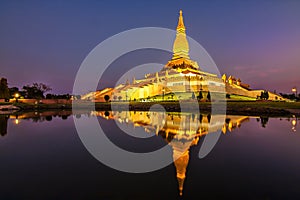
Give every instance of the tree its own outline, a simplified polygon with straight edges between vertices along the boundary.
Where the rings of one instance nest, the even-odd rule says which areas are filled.
[[[9,117],[6,115],[0,115],[0,135],[3,136],[7,134],[7,125]]]
[[[10,99],[10,92],[8,87],[7,80],[6,78],[1,78],[0,83],[0,99],[5,99],[6,101]]]
[[[211,96],[210,91],[208,91],[207,96],[207,100],[210,101],[211,101]]]
[[[109,95],[105,95],[104,98],[106,102],[108,102],[110,98],[110,96]]]
[[[265,99],[268,100],[269,99],[269,95],[268,91],[265,91]]]
[[[118,96],[118,100],[121,101],[122,97],[123,96]]]
[[[199,100],[203,99],[203,96],[202,91],[200,91],[198,96],[197,97],[198,101]]]
[[[263,117],[261,116],[260,118],[262,127],[265,128],[266,128],[266,126],[268,122],[269,118],[267,117]]]
[[[269,98],[269,96],[268,91],[264,90],[266,91],[262,91],[261,94],[260,98],[263,100],[268,100]]]
[[[15,87],[11,87],[13,88],[9,88],[10,96],[10,98],[14,98],[14,97],[16,93],[20,93],[19,90],[19,88]]]
[[[28,98],[37,99],[44,98],[44,93],[53,90],[50,87],[42,83],[33,83],[30,87],[30,85],[23,86],[23,90],[25,91],[25,97]]]

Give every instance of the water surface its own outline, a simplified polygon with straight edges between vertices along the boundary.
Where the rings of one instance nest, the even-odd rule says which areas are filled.
[[[1,199],[169,199],[178,199],[211,198],[226,199],[230,198],[249,199],[297,199],[300,195],[300,143],[299,120],[295,118],[271,118],[239,116],[225,116],[226,120],[221,125],[211,124],[211,118],[215,117],[208,114],[196,115],[189,113],[182,114],[176,113],[134,112],[97,112],[73,115],[69,112],[27,113],[16,115],[0,115],[0,122],[1,133],[0,142]],[[180,159],[160,170],[153,172],[141,174],[134,174],[122,172],[109,168],[98,161],[87,151],[78,136],[73,121],[73,116],[80,119],[97,117],[108,138],[123,149],[135,152],[147,152],[169,145],[175,154],[181,151],[179,146],[173,147],[170,142],[177,138],[183,145],[186,140],[181,139],[185,137],[192,138],[193,142],[186,152],[182,152]],[[199,150],[209,127],[213,127],[222,133],[216,145],[208,155],[201,160],[198,156]],[[137,130],[145,138],[139,138],[125,134],[120,127],[134,134]],[[178,124],[179,119],[184,121],[185,129],[179,131]],[[164,121],[154,119],[159,119],[163,117]]]

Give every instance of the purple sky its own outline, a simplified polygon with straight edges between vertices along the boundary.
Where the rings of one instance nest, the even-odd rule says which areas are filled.
[[[0,1],[0,77],[7,77],[10,87],[38,82],[42,82],[51,86],[54,93],[71,93],[75,76],[82,61],[93,48],[102,41],[115,34],[132,28],[154,26],[175,29],[177,24],[178,12],[182,8],[188,35],[200,43],[212,57],[222,73],[230,74],[242,79],[243,82],[250,84],[252,88],[275,90],[279,92],[290,92],[293,86],[300,87],[300,1],[295,0],[227,1],[173,1],[164,0],[140,1],[113,0],[93,1],[38,1],[8,1]],[[100,82],[100,88],[114,85],[116,68],[124,72],[134,65],[148,62],[165,62],[170,58],[170,54],[145,51],[130,55],[115,62],[107,72],[105,79]]]

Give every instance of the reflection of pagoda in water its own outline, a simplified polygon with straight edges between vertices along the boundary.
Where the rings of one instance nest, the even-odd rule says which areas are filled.
[[[121,124],[125,123],[130,124],[135,127],[143,127],[146,133],[154,133],[158,136],[160,136],[173,148],[173,158],[176,171],[176,175],[178,182],[179,192],[182,196],[184,183],[186,176],[186,172],[189,161],[189,148],[198,144],[200,137],[214,132],[221,131],[225,134],[240,126],[244,122],[249,120],[249,117],[245,116],[227,116],[225,121],[220,119],[224,119],[224,116],[220,115],[203,114],[199,115],[191,113],[167,113],[161,112],[141,111],[103,112],[94,111],[92,115],[104,117],[106,119],[114,119]]]

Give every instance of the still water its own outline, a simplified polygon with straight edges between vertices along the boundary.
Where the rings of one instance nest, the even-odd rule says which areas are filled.
[[[19,114],[0,114],[0,160],[1,187],[0,199],[229,199],[300,199],[300,133],[299,120],[295,118],[276,118],[237,116],[224,116],[222,123],[213,123],[211,119],[219,117],[208,114],[197,115],[189,113],[130,112],[98,112],[73,114],[67,111],[59,112],[51,111],[41,113],[35,112]],[[122,148],[134,152],[148,152],[168,145],[172,153],[181,155],[175,162],[157,171],[137,174],[121,172],[107,167],[97,160],[86,150],[77,133],[74,123],[73,118],[82,119],[97,118],[106,135],[113,143]],[[211,133],[207,130],[220,132],[220,138],[210,153],[201,160],[198,155],[201,145],[206,135]],[[187,149],[182,148],[187,141],[191,142]],[[134,133],[142,135],[136,138]],[[126,132],[134,134],[129,136]]]

